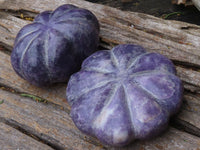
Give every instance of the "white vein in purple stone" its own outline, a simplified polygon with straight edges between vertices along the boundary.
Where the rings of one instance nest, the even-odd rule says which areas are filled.
[[[30,40],[23,52],[21,57],[20,60],[19,67],[20,65],[20,70],[24,70],[22,69],[22,65],[24,58],[24,57],[29,48],[33,42],[35,40],[36,40],[41,33],[38,33],[37,35],[32,38],[32,40]],[[22,73],[23,75],[24,77],[24,73]]]
[[[47,29],[46,34],[44,41],[44,61],[46,68],[48,72],[47,74],[49,78],[49,80],[51,80],[51,76],[50,71],[51,73],[49,66],[49,58],[48,54],[49,48],[49,34]]]
[[[93,71],[97,73],[104,74],[111,74],[116,72],[109,72],[108,70],[101,68],[89,67],[85,67],[84,70],[87,71]]]
[[[87,90],[83,90],[81,93],[79,90],[79,94],[78,94],[75,96],[68,98],[73,100],[76,99],[77,99],[85,94],[86,94],[91,91],[102,87],[106,85],[107,84],[109,84],[115,80],[112,79],[110,80],[108,80],[100,82],[94,86],[90,88],[87,88]]]
[[[134,66],[142,57],[148,54],[151,54],[148,52],[141,54],[137,56],[132,59],[132,63],[131,61],[127,67],[127,70]]]
[[[125,101],[127,109],[129,113],[129,118],[130,116],[129,120],[131,121],[131,127],[133,134],[135,134],[135,130],[134,123],[133,119],[134,117],[132,113],[132,109],[129,96],[128,97],[126,86],[123,84],[122,86],[124,91],[125,97]]]
[[[119,88],[119,87],[118,85],[114,85],[116,86],[111,89],[111,94],[107,97],[106,102],[106,103],[102,109],[99,113],[99,115],[95,118],[94,119],[92,122],[93,122],[93,127],[96,128],[103,128],[108,120],[109,115],[110,115],[114,112],[111,112],[115,110],[114,109],[110,110],[112,109],[108,109],[108,108],[112,101],[114,96],[115,96],[116,92]],[[110,111],[108,114],[106,113],[108,115],[103,115],[104,114],[105,114],[106,111]],[[102,118],[102,115],[104,116]]]
[[[136,83],[131,80],[130,83],[138,88],[143,91],[146,95],[151,97],[152,99],[153,100],[157,103],[161,110],[165,110],[163,111],[167,112],[168,115],[170,113],[164,108],[166,107],[162,106],[164,104],[161,104],[159,100],[155,97],[155,95],[144,88],[138,83]]]
[[[149,70],[141,71],[134,73],[131,75],[129,75],[129,77],[130,79],[134,77],[142,76],[157,75],[171,75],[176,76],[174,74],[167,71],[165,71],[159,72],[161,71],[156,69],[154,70]]]
[[[85,18],[81,17],[80,17],[76,17],[76,18],[72,18],[65,20],[61,20],[53,22],[53,24],[63,24],[61,23],[73,24],[69,21],[77,21],[77,19],[78,18],[79,22],[80,21],[79,23],[84,24],[82,23],[81,22],[82,21],[88,21],[88,22],[90,21]]]
[[[112,52],[114,51],[108,51],[110,52],[111,60],[116,68],[120,68],[117,66],[119,66],[119,62],[114,53]]]
[[[33,33],[35,33],[39,31],[41,31],[40,28],[39,29],[29,32],[18,39],[15,46],[16,46],[25,38]]]

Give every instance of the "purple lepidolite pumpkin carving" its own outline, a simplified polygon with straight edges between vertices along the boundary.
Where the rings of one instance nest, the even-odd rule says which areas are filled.
[[[167,126],[170,117],[177,112],[181,105],[182,85],[180,79],[175,74],[175,68],[171,61],[161,54],[146,52],[144,48],[136,45],[120,45],[110,50],[99,51],[90,56],[83,62],[81,70],[70,77],[67,89],[67,99],[72,108],[71,109],[71,116],[76,126],[85,133],[96,137],[101,141],[106,144],[117,146],[122,146],[127,144],[136,139],[147,139],[155,136],[162,132]]]
[[[20,30],[15,40],[14,48],[11,57],[12,66],[19,76],[27,80],[33,84],[40,85],[47,85],[53,83],[66,81],[69,76],[80,69],[81,64],[84,58],[85,58],[94,52],[97,48],[99,40],[99,24],[97,18],[89,11],[85,9],[79,8],[72,5],[67,4],[59,7],[54,11],[47,11],[43,12],[36,17],[33,23],[27,25]]]

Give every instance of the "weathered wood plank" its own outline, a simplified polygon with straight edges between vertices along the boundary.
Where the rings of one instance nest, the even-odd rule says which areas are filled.
[[[67,3],[73,4],[90,10],[96,15],[100,22],[101,26],[101,31],[100,35],[102,40],[108,47],[112,47],[113,45],[125,43],[132,43],[139,44],[151,51],[154,51],[162,53],[172,59],[176,60],[195,64],[200,65],[200,52],[199,48],[200,44],[200,27],[192,24],[174,21],[165,20],[141,13],[129,12],[120,11],[120,10],[106,6],[92,3],[81,0],[64,0],[60,1],[52,0],[42,0],[44,1],[37,0],[33,1],[29,0],[8,0],[10,1],[5,1],[1,4],[0,8],[4,9],[21,10],[26,10],[36,12],[40,12],[46,10],[50,10],[54,9],[60,5]]]
[[[50,105],[38,103],[27,98],[21,97],[15,94],[6,91],[0,90],[0,100],[4,99],[4,103],[0,105],[0,117],[2,118],[11,124],[18,126],[18,125],[25,130],[35,136],[39,137],[44,140],[57,145],[57,147],[61,148],[70,149],[101,149],[102,147],[95,146],[82,140],[83,136],[74,125],[71,120],[69,116],[66,112],[56,109]],[[150,141],[146,142],[135,142],[127,147],[119,148],[120,150],[124,150],[141,148],[146,149],[146,148],[153,149],[160,147],[168,147],[168,149],[180,149],[184,146],[185,149],[188,149],[192,147],[196,148],[200,147],[199,142],[200,144],[200,138],[191,135],[177,130],[172,128],[171,128],[161,136]],[[117,149],[111,147],[107,149]]]
[[[191,129],[191,133],[192,133],[196,135],[200,136],[200,119],[199,114],[200,116],[200,96],[199,94],[195,95],[190,93],[188,93],[184,95],[184,105],[183,105],[181,110],[179,114],[176,118],[178,120],[174,121],[176,122],[183,127],[179,127],[181,128],[186,128]]]
[[[12,49],[12,48],[14,41],[15,38],[17,33],[22,27],[23,26],[29,23],[30,23],[30,21],[26,21],[10,15],[8,15],[5,13],[0,13],[0,35],[1,35],[0,39],[0,43],[7,47],[7,48]]]
[[[23,93],[23,92],[38,96],[60,106],[60,109],[66,109],[68,112],[70,109],[70,107],[66,100],[65,91],[66,93],[66,88],[67,84],[60,84],[56,86],[46,87],[40,88],[30,84],[26,81],[17,76],[16,74],[11,67],[9,55],[6,54],[2,52],[0,52],[0,84],[5,85],[12,88],[19,92]],[[184,106],[181,113],[177,117],[177,121],[181,120],[180,124],[184,125],[182,121],[188,122],[190,124],[197,127],[198,131],[197,133],[200,137],[200,118],[198,117],[199,113],[198,111],[194,111],[188,110],[187,104],[188,105],[195,101],[192,100],[190,95],[189,97],[187,93],[184,96]],[[190,73],[190,72],[180,67],[177,67],[177,68],[179,75],[183,75],[180,77],[186,81],[199,85],[200,82],[198,81],[199,75],[193,76],[189,78],[186,76],[190,76],[196,73]],[[197,110],[196,106],[200,105],[200,101],[196,98],[196,104],[190,106],[192,110]],[[190,87],[192,86],[188,86],[188,91]],[[195,90],[197,89],[192,89]],[[192,116],[194,117],[189,117]]]
[[[8,55],[0,51],[0,84],[6,85],[20,92],[25,92],[40,96],[43,98],[48,100],[56,104],[62,105],[66,108],[70,109],[70,108],[65,98],[65,92],[67,84],[68,83],[59,84],[54,86],[39,88],[41,87],[37,87],[30,84],[26,81],[17,76],[12,67],[10,63],[10,59]],[[189,85],[186,84],[184,85],[187,90],[195,91],[196,92],[200,92],[200,72],[185,69],[185,68],[180,67],[176,67],[178,74],[178,76],[185,82],[195,85],[196,87]]]
[[[200,73],[199,71],[195,71],[191,69],[186,69],[182,67],[176,66],[177,74],[180,78],[181,80],[187,83],[189,83],[196,86],[200,86]]]
[[[85,8],[89,9],[95,13],[100,21],[101,25],[101,38],[103,42],[101,44],[110,48],[111,47],[116,44],[125,43],[134,43],[142,45],[152,51],[156,51],[162,53],[172,59],[198,65],[200,64],[198,48],[199,33],[200,29],[199,26],[183,23],[171,21],[165,21],[151,16],[138,13],[123,12],[116,9],[100,5],[88,3],[88,2],[78,0],[76,1],[72,0],[70,1],[67,0],[63,1],[58,1],[55,5],[55,0],[48,9],[52,9],[66,2],[72,3]],[[7,85],[21,92],[25,92],[40,96],[59,105],[69,109],[69,105],[65,101],[65,85],[58,85],[58,87],[45,88],[43,89],[33,86],[16,76],[16,75],[11,68],[8,55],[1,52],[0,56],[4,58],[0,60],[0,83]],[[0,35],[1,33],[0,41],[11,49],[15,36],[20,28],[29,22],[18,18],[2,13],[0,20],[4,18],[0,25]],[[7,8],[16,10],[29,7],[29,5],[34,12],[39,12],[47,9],[46,4],[46,0],[37,5],[39,1],[34,4],[30,1],[22,1],[5,1],[0,7],[5,8],[4,5],[10,3]],[[194,85],[199,86],[200,82],[200,75],[198,71],[191,71],[181,67],[177,67],[178,74],[184,81]],[[194,111],[192,112],[183,107],[183,110],[177,118],[177,120],[181,120],[197,127],[199,134],[199,125],[200,120],[198,116],[198,112]],[[190,103],[191,100],[187,96],[185,101]],[[153,24],[148,25],[152,20]],[[191,109],[195,108],[193,104]],[[199,102],[197,98],[197,106]],[[147,146],[153,142],[151,142],[147,144]],[[14,27],[11,26],[15,23]],[[194,41],[191,39],[197,39]]]
[[[16,37],[12,35],[16,35],[20,28],[21,27],[22,27],[28,23],[30,23],[29,21],[25,21],[23,20],[10,15],[8,15],[4,13],[0,13],[1,16],[2,14],[2,18],[0,18],[1,22],[0,26],[2,26],[7,29],[2,30],[0,27],[0,34],[3,36],[0,36],[0,41],[9,48],[13,48],[12,47],[14,41],[14,37]],[[178,74],[181,78],[184,81],[190,84],[192,84],[200,87],[200,72],[196,71],[194,71],[187,69],[179,67],[177,67]],[[14,24],[16,25],[11,28],[11,26],[12,24]],[[192,79],[194,80],[191,80]]]
[[[124,149],[125,150],[199,150],[200,148],[200,139],[196,137],[181,131],[177,130],[173,128],[169,128],[169,130],[161,136],[155,139],[148,141],[142,141],[136,142]],[[117,149],[114,148],[110,150],[121,150],[119,149],[121,148]]]
[[[94,143],[90,143],[85,141],[86,137],[75,127],[68,113],[52,106],[51,105],[38,103],[28,98],[21,97],[15,94],[1,90],[0,91],[0,101],[4,99],[4,103],[0,105],[0,118],[11,124],[18,126],[33,135],[42,139],[43,140],[48,142],[54,145],[60,149],[96,149],[103,149],[98,142]],[[100,145],[96,147],[94,144]],[[92,138],[89,139],[92,141]]]
[[[10,15],[4,13],[0,13],[0,14],[2,17],[0,19],[1,20],[0,27],[0,35],[1,33],[0,41],[10,49],[11,49],[14,41],[14,37],[15,37],[20,28],[29,23],[30,23],[30,21],[26,21]],[[200,72],[196,71],[187,70],[187,69],[179,67],[177,67],[178,73],[182,80],[190,84],[194,84],[196,86],[200,86]],[[189,58],[192,56],[190,54],[186,54],[183,52],[182,54],[181,51],[179,55],[178,53],[174,55],[174,54],[169,53],[169,55],[173,55],[174,57],[179,56],[176,58],[180,60],[184,57]],[[108,34],[114,36],[114,37],[110,39],[116,38],[120,38],[117,36],[122,33],[123,35],[123,31],[117,32],[116,31],[112,29],[111,31],[117,34]],[[129,38],[131,37],[129,36],[128,35],[124,37],[124,39]],[[148,47],[149,51],[155,51],[153,50],[152,49]],[[103,26],[101,31],[102,33],[104,29],[104,28]],[[116,28],[114,24],[110,24],[113,25],[113,28]],[[102,36],[103,39],[107,37]],[[109,33],[110,32],[105,32],[105,34]],[[158,52],[162,53],[164,52],[160,51]],[[105,27],[106,30],[109,30],[109,28],[107,29]],[[136,37],[143,35],[141,34]],[[138,44],[142,44],[143,43],[136,43]],[[196,79],[194,80],[196,81],[192,80],[190,79]],[[166,50],[165,53],[168,53]],[[200,39],[200,35],[199,33],[199,37]],[[180,57],[181,59],[177,58]],[[11,25],[15,24],[14,25],[14,26]],[[188,32],[190,32],[189,29]],[[193,31],[192,34],[194,34]],[[176,52],[176,50],[173,51]],[[199,57],[198,60],[200,60]],[[116,23],[116,18],[115,21]],[[106,24],[108,23],[107,21]],[[101,43],[104,44],[106,43]],[[102,21],[101,19],[100,21]],[[167,32],[166,30],[165,32]],[[175,32],[174,34],[176,34]],[[130,43],[129,41],[128,43]],[[143,46],[145,45],[141,45]],[[173,59],[172,57],[171,59]],[[193,59],[192,57],[191,59]],[[197,63],[196,65],[198,65]],[[145,33],[146,35],[146,32]],[[133,42],[134,44],[134,41]],[[168,57],[168,54],[167,55]],[[185,56],[182,56],[183,55]],[[194,77],[195,75],[195,78]]]
[[[3,150],[22,150],[42,150],[53,150],[53,148],[52,148],[47,145],[37,141],[30,137],[9,126],[5,124],[0,122],[0,149]]]

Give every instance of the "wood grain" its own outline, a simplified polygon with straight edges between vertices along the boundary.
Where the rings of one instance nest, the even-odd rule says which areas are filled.
[[[27,0],[7,0],[2,2],[0,8],[14,10],[26,10],[34,13],[38,13],[44,10],[51,10],[64,3],[69,3],[91,10],[99,19],[101,26],[101,45],[107,48],[111,48],[117,44],[130,43],[139,44],[151,51],[161,53],[176,61],[200,67],[200,52],[199,48],[200,34],[200,27],[195,25],[181,22],[164,20],[145,14],[130,12],[125,12],[109,7],[80,0],[64,0],[60,1],[52,0],[46,0],[42,1],[38,0],[33,1]],[[83,135],[74,125],[68,114],[70,109],[65,97],[65,91],[67,83],[57,85],[45,88],[39,88],[32,85],[17,76],[11,67],[9,55],[0,51],[0,85],[7,86],[21,93],[29,93],[43,98],[49,101],[49,104],[38,103],[26,98],[24,98],[12,93],[0,90],[0,99],[5,99],[5,103],[0,106],[0,116],[10,123],[21,127],[25,130],[46,141],[62,149],[102,149],[98,141],[92,138]],[[199,138],[178,130],[171,128],[162,136],[152,141],[144,142],[137,142],[123,149],[183,149],[181,148],[189,149],[193,146],[195,149],[199,148]],[[185,130],[191,133],[200,136],[200,122],[198,106],[200,106],[199,95],[195,93],[191,94],[186,92],[184,95],[184,102],[182,110],[175,120],[178,124],[185,127]],[[21,27],[31,22],[13,16],[4,12],[0,12],[0,43],[4,45],[11,50],[13,45],[15,36]],[[198,69],[188,68],[178,66],[176,67],[178,75],[184,82],[184,86],[188,90],[199,92],[200,84],[200,73]]]
[[[196,137],[181,131],[177,130],[173,128],[169,128],[166,133],[159,137],[153,140],[147,141],[142,141],[134,143],[128,147],[123,150],[199,150],[200,146],[200,142],[199,138]],[[120,150],[120,147],[119,149],[113,148],[110,149],[113,150]]]
[[[34,95],[40,96],[40,97],[45,99],[53,104],[53,105],[56,104],[60,110],[64,110],[68,112],[70,111],[70,108],[65,98],[65,91],[66,85],[64,84],[56,86],[53,86],[49,88],[39,88],[34,86],[30,84],[26,81],[18,77],[15,73],[11,67],[10,62],[9,56],[8,55],[1,52],[0,53],[0,58],[1,56],[0,63],[0,83],[8,86],[18,91],[19,92],[25,92]],[[196,135],[200,136],[200,124],[199,111],[198,107],[200,106],[200,102],[199,97],[186,92],[184,95],[184,101],[181,113],[175,118],[176,122],[182,126],[186,126],[185,127],[188,132],[191,132],[191,126],[195,126],[196,127],[195,131],[195,135]]]
[[[5,13],[2,13],[1,11],[0,16],[1,14],[2,18],[0,18],[1,25],[0,26],[2,26],[5,28],[4,30],[0,28],[0,34],[1,34],[0,38],[0,42],[4,43],[2,44],[4,45],[11,50],[14,42],[14,38],[19,30],[20,30],[20,27],[22,27],[27,24],[31,22],[30,21],[26,21],[13,16]],[[192,85],[199,86],[200,88],[200,72],[198,71],[193,71],[190,69],[186,69],[181,67],[177,67],[178,75],[183,81]],[[187,54],[186,53],[184,57],[189,57],[191,56]],[[12,26],[12,29],[11,26],[13,24],[16,26]],[[153,51],[151,50],[149,49],[149,51]],[[57,88],[58,90],[60,89],[58,88]],[[183,54],[182,52],[181,55]],[[113,32],[115,32],[114,30]],[[104,42],[103,44],[105,44]],[[191,80],[192,79],[194,80]]]
[[[6,54],[2,52],[0,52],[0,84],[5,85],[19,92],[23,93],[23,92],[38,96],[54,104],[58,105],[60,109],[66,109],[64,110],[68,112],[70,111],[70,107],[66,100],[66,95],[65,97],[66,92],[66,88],[67,84],[60,84],[56,86],[46,87],[42,87],[44,88],[37,87],[18,77],[11,67],[9,55]],[[181,120],[184,120],[199,128],[200,131],[200,118],[198,117],[188,117],[191,116],[198,115],[199,113],[198,111],[194,111],[192,112],[185,107],[183,108],[183,112],[181,115]],[[182,72],[182,76],[183,74],[184,72],[188,73],[184,76],[183,77],[187,79],[187,80],[191,80],[194,84],[198,84],[199,86],[198,81],[199,83],[198,77],[192,77],[195,79],[190,78],[190,79],[186,76],[187,75],[191,73],[186,71],[185,72],[183,68],[179,67],[177,67],[178,72]],[[184,99],[184,106],[190,103],[194,102],[194,100],[189,96],[185,92]],[[194,96],[196,100],[196,104],[195,105],[191,105],[191,110],[196,110],[196,106],[200,105],[200,100],[199,102],[197,95],[196,97]],[[188,114],[189,115],[184,115],[184,114]],[[200,133],[199,131],[199,135],[200,137]]]
[[[167,56],[172,59],[189,63],[200,65],[200,52],[199,48],[200,44],[200,27],[196,25],[191,24],[182,22],[165,20],[148,15],[140,13],[132,12],[127,12],[106,6],[98,4],[96,4],[81,0],[64,0],[60,1],[52,0],[37,0],[33,1],[29,0],[9,0],[3,2],[0,7],[0,8],[4,9],[19,10],[25,10],[34,12],[38,13],[45,10],[52,10],[60,5],[68,3],[73,4],[77,6],[91,10],[95,14],[99,20],[101,25],[101,31],[100,36],[104,46],[110,48],[117,44],[130,43],[140,44],[151,51],[159,52]]]
[[[175,121],[179,126],[180,128],[184,128],[185,129],[191,133],[195,135],[200,136],[200,116],[199,118],[200,110],[200,96],[198,93],[197,95],[189,93],[186,93],[184,96],[184,103],[180,112],[176,118],[175,117]],[[188,130],[189,129],[191,130]]]
[[[6,91],[0,90],[0,101],[4,99],[4,103],[0,105],[0,117],[7,122],[21,128],[27,132],[51,144],[60,149],[84,149],[93,150],[102,149],[99,143],[95,141],[98,146],[95,146],[95,143],[86,142],[87,137],[78,130],[74,125],[68,113],[59,109],[57,109],[51,105],[39,103],[28,98],[21,97]],[[92,141],[92,137],[90,140]]]
[[[64,109],[69,112],[70,108],[67,102],[66,103],[65,92],[67,84],[67,83],[44,88],[35,87],[24,80],[18,77],[14,71],[13,70],[10,63],[10,59],[8,55],[2,52],[0,52],[0,58],[1,56],[0,63],[0,84],[5,85],[12,88],[19,92],[23,93],[27,93],[41,97],[51,102],[60,106],[60,109]],[[185,82],[199,87],[200,85],[200,74],[199,72],[177,66],[176,68],[178,72],[178,76]],[[180,117],[182,118],[177,117],[177,120],[181,120],[181,124],[183,123],[182,121],[185,121],[194,126],[197,126],[199,131],[200,118],[196,117],[188,117],[191,116],[197,116],[198,114],[199,113],[189,111],[186,109],[184,109],[183,113],[181,113]],[[12,20],[9,23],[10,25],[13,19],[13,23],[18,22],[22,19],[14,19],[15,17],[11,16],[8,18],[14,18],[9,20]],[[189,102],[192,100],[186,98],[186,102],[189,101]],[[15,32],[18,30],[13,30],[13,34]],[[191,86],[190,87],[189,85],[188,90],[190,90]],[[200,132],[196,132],[199,134],[200,136]]]
[[[27,149],[32,150],[53,150],[52,148],[47,145],[37,141],[30,137],[9,126],[1,122],[0,123],[0,149],[3,150],[18,150],[16,149],[23,150]]]
[[[1,34],[0,39],[0,43],[7,47],[7,48],[12,49],[12,48],[14,41],[15,38],[18,31],[24,26],[29,23],[31,22],[20,19],[16,17],[10,16],[12,15],[8,15],[5,13],[1,13],[0,11],[0,36]]]
[[[105,16],[105,14],[100,15],[96,10],[90,10],[95,12],[93,13],[97,13],[97,17],[102,17],[99,20],[101,24],[101,33],[102,45],[109,48],[117,44],[128,43],[134,43],[139,44],[147,48],[150,51],[156,51],[168,56],[169,58],[187,63],[192,63],[198,66],[200,61],[199,56],[199,48],[198,50],[200,35],[200,31],[200,27],[194,25],[181,22],[177,22],[164,20],[147,15],[136,13],[124,12],[112,8],[109,13],[113,16]],[[1,24],[0,25],[0,40],[7,48],[11,49],[14,42],[14,38],[21,27],[31,22],[29,21],[23,20],[8,14],[0,12],[1,17],[0,20]],[[155,43],[150,41],[150,44],[158,47],[156,49],[149,45],[145,46],[145,44],[148,44],[147,40],[152,36],[158,36],[157,34],[153,35],[154,31],[153,30],[159,31],[159,34],[170,34],[168,35],[159,35],[161,42],[163,37],[165,41],[167,36],[172,38],[167,40],[174,40],[174,38],[178,38],[183,37],[188,40],[193,40],[193,47],[196,43],[195,49],[191,50],[191,43],[188,43],[185,45],[179,41],[178,43],[176,42],[174,46],[178,48],[171,50],[169,49],[173,48],[168,45],[166,50],[159,46],[164,46],[164,44],[158,41]],[[192,71],[191,69],[187,69],[179,67],[177,67],[178,73],[181,79],[187,83],[200,87],[200,71]],[[128,14],[132,19],[133,17],[133,22],[143,19],[142,23],[143,22],[153,22],[158,25],[150,27],[145,24],[138,25],[131,30],[130,26],[127,27],[128,20],[124,20]],[[28,1],[24,5],[23,0],[19,6],[17,1],[13,2],[12,0],[10,1],[6,1],[1,7],[8,7],[17,10],[24,6],[24,8],[29,8],[28,6],[32,4],[32,2]],[[103,7],[107,10],[109,7],[97,4],[87,3],[81,6],[83,7],[92,6],[94,5],[99,9]],[[41,11],[45,9],[45,7],[41,10],[33,4],[30,11],[37,11],[36,10]],[[119,18],[115,18],[114,13],[118,14],[123,13],[125,17],[117,15]],[[135,42],[136,38],[142,38],[139,43]],[[185,52],[183,47],[180,47],[181,51],[178,50],[180,44],[186,48]],[[138,32],[138,34],[132,33],[130,32]],[[183,27],[189,29],[180,29]],[[132,41],[123,41],[127,39]],[[119,37],[123,34],[123,38]],[[117,41],[113,44],[113,40]],[[185,60],[185,58],[190,60],[192,61]],[[55,6],[52,6],[52,10]],[[107,13],[103,11],[101,13]],[[111,41],[107,39],[113,39]],[[75,4],[79,5],[77,4],[78,0]],[[131,21],[129,19],[129,24]],[[31,9],[36,8],[33,10]],[[190,38],[186,37],[189,36]],[[114,18],[108,18],[112,17]],[[107,19],[107,21],[104,20]],[[127,32],[125,30],[126,28]]]
[[[0,118],[2,118],[14,126],[18,126],[27,132],[32,134],[37,137],[41,138],[43,140],[55,145],[60,149],[73,149],[77,150],[88,149],[103,149],[103,147],[93,145],[81,139],[86,137],[75,127],[71,120],[69,116],[66,112],[59,109],[56,109],[50,105],[38,103],[27,98],[21,97],[12,93],[6,91],[0,90],[0,100],[4,100],[4,103],[0,105]],[[109,149],[116,149],[125,150],[142,148],[144,149],[148,148],[151,150],[155,149],[159,149],[159,147],[165,147],[178,150],[182,148],[188,149],[192,147],[196,148],[200,147],[200,138],[191,135],[177,130],[173,128],[169,128],[166,132],[159,137],[153,140],[144,142],[139,141],[135,142],[127,147],[121,148],[116,148],[106,147]],[[99,142],[95,140],[92,142],[96,141],[97,144]]]
[[[180,78],[181,80],[185,82],[193,85],[198,86],[200,87],[200,72],[198,71],[193,70],[189,68],[188,69],[178,66],[176,66],[177,74]]]

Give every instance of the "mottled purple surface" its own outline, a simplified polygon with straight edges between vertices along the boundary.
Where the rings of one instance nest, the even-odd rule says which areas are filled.
[[[147,53],[142,47],[135,45],[119,45],[111,50],[99,51],[90,56],[83,62],[81,70],[70,77],[67,89],[67,99],[71,106],[71,117],[78,128],[85,133],[96,137],[105,144],[116,146],[122,146],[127,144],[136,139],[147,139],[156,136],[166,129],[170,116],[174,115],[180,108],[182,95],[182,85],[180,79],[175,74],[175,68],[171,61],[162,55],[155,53]]]
[[[20,30],[15,40],[14,48],[11,55],[11,62],[14,69],[18,75],[27,80],[33,84],[38,85],[46,85],[58,82],[65,82],[70,75],[79,69],[84,58],[85,58],[94,52],[97,48],[99,40],[99,25],[98,21],[94,15],[89,11],[85,9],[78,8],[72,5],[66,5],[59,6],[55,11],[47,11],[43,12],[36,17],[33,23],[27,25]]]

